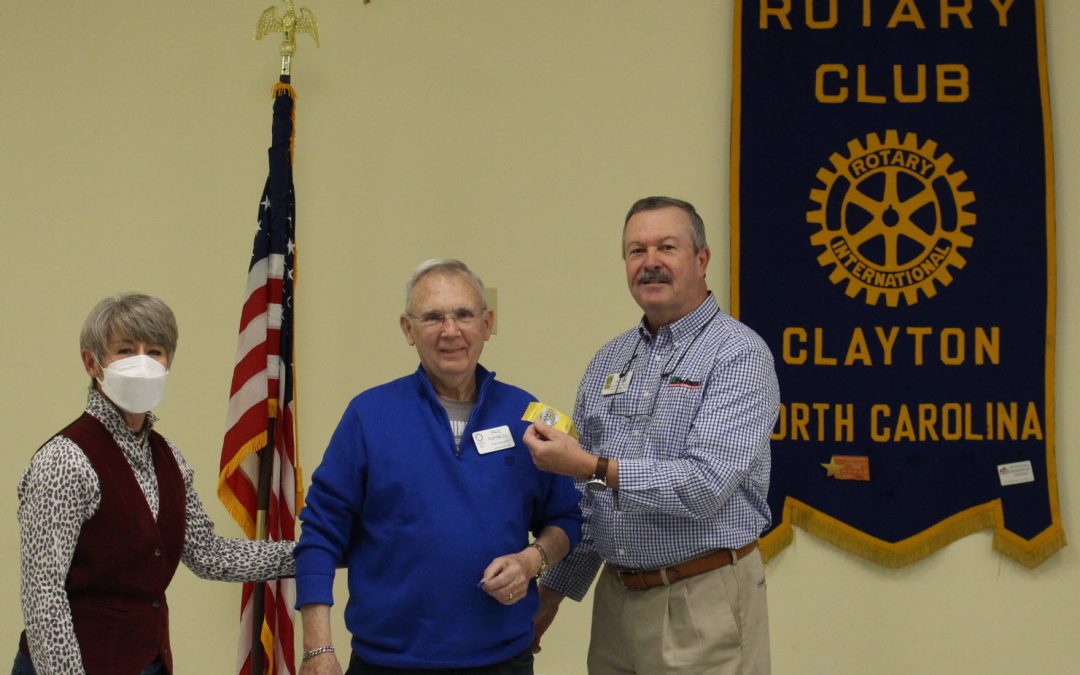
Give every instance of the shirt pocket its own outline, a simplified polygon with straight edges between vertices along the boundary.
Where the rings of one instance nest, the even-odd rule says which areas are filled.
[[[652,424],[657,425],[659,431],[655,435],[668,439],[686,439],[695,420],[702,406],[705,387],[705,383],[673,383],[669,381],[662,384],[657,393],[657,407]]]

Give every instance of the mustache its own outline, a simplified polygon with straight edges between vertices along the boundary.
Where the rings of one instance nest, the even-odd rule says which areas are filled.
[[[644,271],[637,276],[636,283],[642,284],[645,283],[654,283],[658,282],[663,283],[670,283],[673,281],[672,276],[662,269],[650,269]]]

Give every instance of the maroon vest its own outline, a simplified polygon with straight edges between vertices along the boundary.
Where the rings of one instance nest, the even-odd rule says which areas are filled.
[[[183,478],[173,454],[162,436],[152,431],[149,438],[159,491],[159,511],[156,523],[127,459],[104,425],[87,413],[60,432],[81,447],[101,482],[101,500],[97,511],[81,528],[66,582],[75,630],[87,675],[120,675],[139,672],[160,655],[170,674],[173,670],[168,631],[168,610],[165,591],[180,561],[186,529],[186,493]],[[24,635],[20,646],[28,655]]]

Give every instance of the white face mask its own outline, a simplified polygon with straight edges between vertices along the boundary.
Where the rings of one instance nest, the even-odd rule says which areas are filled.
[[[144,413],[159,405],[164,396],[167,370],[160,362],[147,355],[136,355],[113,361],[103,371],[103,379],[99,380],[103,393],[114,403],[123,410],[130,413]]]

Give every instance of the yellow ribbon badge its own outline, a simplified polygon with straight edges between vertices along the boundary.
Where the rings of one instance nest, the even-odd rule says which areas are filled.
[[[578,438],[578,432],[574,423],[571,417],[551,406],[538,402],[533,402],[528,405],[522,419],[530,422],[541,421],[550,426],[566,433],[576,439]]]

